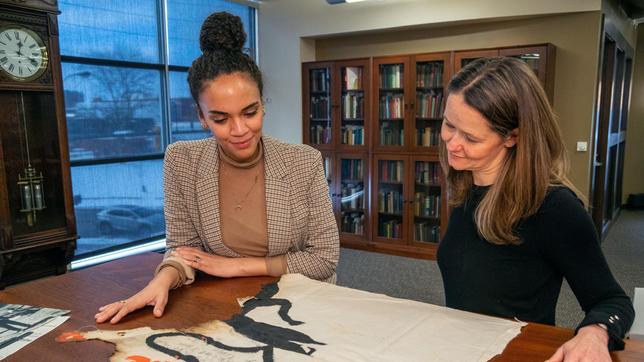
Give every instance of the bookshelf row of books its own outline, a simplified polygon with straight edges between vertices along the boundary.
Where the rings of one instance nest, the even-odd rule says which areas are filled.
[[[427,242],[438,243],[440,235],[440,227],[432,224],[428,222],[418,222],[414,224],[414,241]]]
[[[380,65],[380,89],[395,89],[403,87],[403,64],[393,64],[389,65]]]
[[[421,146],[427,147],[438,146],[440,139],[440,131],[438,128],[430,127],[426,127],[420,128],[415,129],[415,133],[416,145]]]
[[[342,213],[341,219],[341,223],[340,227],[342,232],[346,233],[350,233],[360,235],[365,235],[364,225],[365,219],[365,214],[361,213]]]
[[[403,174],[404,170],[403,161],[380,161],[379,166],[379,181],[387,183],[401,183],[403,179]]]
[[[343,159],[341,163],[341,176],[343,180],[364,180],[364,171],[363,160],[357,159]]]
[[[364,112],[364,94],[348,93],[342,96],[343,114],[343,118],[350,119],[363,118]]]
[[[400,221],[396,220],[391,220],[380,223],[378,229],[378,235],[382,237],[393,238],[401,238],[401,232],[402,226]]]
[[[440,217],[441,200],[440,195],[429,194],[422,192],[415,192],[415,206],[414,215],[416,216],[437,218]]]
[[[392,123],[388,122],[382,122],[380,129],[380,141],[381,145],[388,146],[400,146],[404,145],[404,134],[403,129],[397,128],[392,127]],[[401,121],[393,121],[396,122],[403,122]]]
[[[378,198],[378,210],[380,213],[393,214],[402,214],[403,208],[403,200],[401,192],[394,190],[389,191],[379,191]]]
[[[416,116],[419,118],[441,118],[443,113],[443,97],[442,93],[429,92],[425,93],[417,93],[417,107]]]
[[[404,99],[402,94],[396,94],[392,95],[390,94],[388,95],[383,95],[380,97],[379,108],[379,114],[381,119],[400,119],[404,117],[404,113],[403,109],[404,105]]]
[[[440,164],[437,162],[416,162],[415,167],[415,181],[417,184],[434,185],[438,185],[440,184],[442,172]]]
[[[341,195],[341,210],[349,210],[353,211],[358,210],[364,210],[365,206],[364,197],[364,186],[361,184],[347,184],[342,186]]]
[[[327,69],[312,69],[310,72],[310,90],[313,92],[329,92],[330,75]]]
[[[443,81],[443,62],[430,62],[426,63],[417,63],[417,79],[416,86],[420,88],[431,88],[442,87]]]
[[[311,96],[310,109],[310,117],[314,119],[328,119],[330,115],[330,104],[328,96]]]
[[[344,69],[343,90],[359,90],[363,88],[362,83],[362,73],[363,67],[346,67]]]
[[[324,126],[320,125],[310,126],[310,143],[315,144],[331,144],[331,133],[332,133],[330,125],[326,125]]]
[[[364,145],[364,127],[355,125],[342,126],[341,130],[342,140],[342,144],[351,145]]]

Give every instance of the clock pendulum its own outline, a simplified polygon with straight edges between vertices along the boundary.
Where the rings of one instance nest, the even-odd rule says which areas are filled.
[[[25,213],[27,218],[27,225],[32,226],[37,222],[37,211],[41,211],[46,207],[45,202],[43,186],[44,179],[42,173],[38,173],[36,169],[31,164],[27,123],[26,119],[24,103],[23,92],[20,92],[20,103],[19,107],[20,111],[25,143],[24,148],[26,152],[26,158],[27,166],[24,170],[25,177],[19,174],[17,183],[20,191],[21,201],[21,207],[20,212]]]

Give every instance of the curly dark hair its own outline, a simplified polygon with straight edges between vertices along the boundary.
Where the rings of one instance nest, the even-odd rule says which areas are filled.
[[[241,19],[239,17],[226,12],[216,12],[208,16],[202,25],[200,33],[200,47],[203,54],[194,60],[188,72],[188,81],[193,99],[198,103],[199,95],[205,83],[215,79],[221,75],[230,74],[239,72],[248,75],[257,85],[261,97],[263,93],[262,74],[254,60],[242,51],[246,36]]]

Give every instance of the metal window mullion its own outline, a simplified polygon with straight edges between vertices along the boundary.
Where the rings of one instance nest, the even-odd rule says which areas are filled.
[[[258,33],[259,23],[258,8],[254,7],[251,7],[253,15],[251,21],[249,28],[250,32],[252,33],[254,53],[253,56],[258,66],[260,65],[259,52],[259,31]]]
[[[161,142],[162,150],[160,151],[164,152],[166,147],[171,141],[171,131],[172,121],[170,118],[170,80],[169,57],[169,41],[168,18],[168,0],[157,0],[159,10],[158,14],[160,34],[161,59],[163,64],[163,70],[161,80],[162,108]]]
[[[126,156],[106,158],[96,159],[85,159],[70,161],[70,167],[99,165],[112,164],[131,162],[135,162],[151,160],[160,160],[164,158],[164,156],[162,152],[144,155],[136,156]]]
[[[157,70],[162,67],[162,63],[147,63],[137,62],[118,60],[109,60],[105,59],[91,58],[71,56],[61,56],[61,61],[63,62],[80,64],[100,66],[107,66],[127,68],[146,69],[153,69]]]

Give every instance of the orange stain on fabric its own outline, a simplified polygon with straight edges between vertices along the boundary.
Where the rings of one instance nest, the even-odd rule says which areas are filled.
[[[76,331],[71,331],[73,332],[67,332],[63,333],[58,336],[54,339],[58,342],[64,342],[79,341],[83,341],[87,340],[85,338],[80,332]]]
[[[151,362],[151,359],[147,357],[138,355],[133,355],[135,356],[129,356],[127,357],[127,361],[134,362]]]

